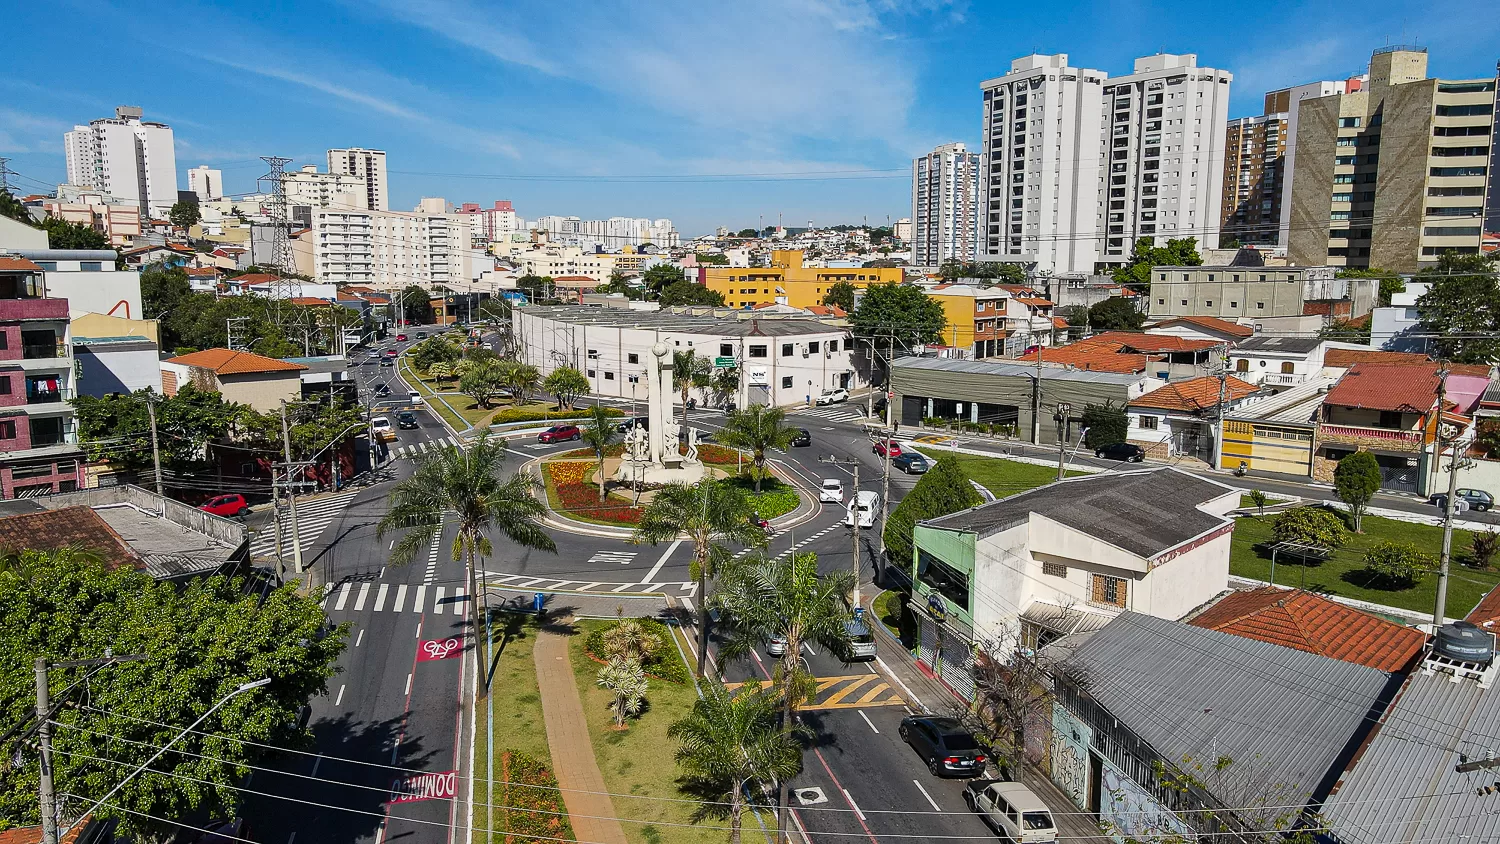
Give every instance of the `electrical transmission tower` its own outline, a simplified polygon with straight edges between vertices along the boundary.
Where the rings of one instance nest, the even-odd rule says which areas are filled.
[[[298,292],[298,282],[290,276],[295,272],[295,264],[289,241],[288,218],[284,181],[284,168],[292,159],[276,156],[261,157],[269,166],[270,172],[259,181],[270,181],[272,199],[268,210],[272,232],[270,270],[278,277],[271,283],[268,293],[269,297],[270,321],[282,326],[284,318],[290,315],[290,309],[282,307]]]
[[[9,159],[5,157],[0,157],[0,192],[9,192],[8,179],[8,163]]]

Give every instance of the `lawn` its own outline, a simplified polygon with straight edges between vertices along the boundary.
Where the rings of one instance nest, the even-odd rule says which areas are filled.
[[[1352,536],[1351,541],[1320,564],[1305,567],[1277,556],[1276,583],[1430,614],[1435,607],[1436,577],[1422,577],[1413,587],[1398,590],[1373,588],[1362,558],[1365,550],[1378,542],[1388,540],[1412,543],[1435,559],[1440,555],[1442,528],[1367,515],[1363,519],[1364,534]],[[1461,565],[1470,547],[1470,531],[1454,529],[1452,543],[1454,562],[1451,568],[1446,614],[1451,617],[1463,617],[1500,579],[1500,573],[1473,569]],[[1263,517],[1249,516],[1237,518],[1232,540],[1230,568],[1233,575],[1260,580],[1270,579],[1270,552],[1255,547],[1271,540],[1274,514]]]
[[[559,792],[542,788],[509,787],[505,782],[508,778],[556,787],[556,781],[550,777],[551,763],[533,657],[533,644],[537,629],[534,615],[501,613],[496,615],[492,629],[495,650],[500,653],[488,700],[482,697],[477,702],[475,770],[475,830],[511,831],[573,840]],[[506,752],[528,756],[548,773],[539,777],[534,766],[530,777],[515,772],[523,766],[506,765]],[[493,714],[495,781],[490,802],[484,799],[489,782],[489,746],[491,710]],[[488,811],[490,806],[530,806],[541,810],[535,813],[495,810],[493,824]],[[505,841],[505,835],[484,836],[480,833],[475,840]]]
[[[723,819],[707,819],[697,826],[675,826],[671,824],[692,825],[697,803],[672,801],[688,799],[678,788],[678,769],[672,757],[677,743],[666,734],[672,722],[688,714],[697,698],[693,686],[652,680],[648,688],[646,710],[622,732],[614,730],[612,714],[606,709],[611,695],[596,684],[600,664],[588,656],[583,645],[588,633],[613,622],[585,620],[578,622],[579,633],[570,640],[570,652],[594,746],[595,754],[608,791],[615,795],[668,798],[672,800],[632,799],[620,796],[613,797],[616,816],[626,820],[621,824],[631,844],[681,844],[724,841],[727,833],[714,827],[728,826]],[[744,817],[746,841],[760,837],[753,816]],[[686,669],[674,644],[666,640],[667,659]]]
[[[1042,466],[998,458],[956,453],[943,449],[919,449],[918,451],[934,461],[945,456],[955,459],[969,478],[987,488],[999,499],[1056,481],[1056,467]],[[1069,476],[1084,474],[1076,471],[1068,471]]]

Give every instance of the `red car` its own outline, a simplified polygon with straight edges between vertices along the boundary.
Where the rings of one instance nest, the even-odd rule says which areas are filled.
[[[237,494],[227,494],[214,497],[202,505],[200,509],[215,515],[226,517],[241,517],[247,515],[250,511],[249,505],[243,495]]]
[[[560,425],[551,427],[539,434],[538,443],[551,443],[563,441],[575,441],[581,439],[581,431],[576,425]]]
[[[398,354],[397,350],[393,349],[388,349],[384,351],[384,356],[388,358],[396,358]]]
[[[877,441],[872,447],[872,452],[879,456],[883,457],[887,456],[887,448],[889,451],[889,456],[893,458],[902,454],[902,451],[897,441],[891,440],[887,442]]]

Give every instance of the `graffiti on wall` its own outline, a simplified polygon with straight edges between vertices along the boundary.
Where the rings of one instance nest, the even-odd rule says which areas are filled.
[[[1089,809],[1086,803],[1089,792],[1089,746],[1091,742],[1091,729],[1059,703],[1054,703],[1052,718],[1051,774],[1053,780],[1072,800],[1081,809]]]
[[[1116,842],[1158,840],[1166,836],[1177,835],[1186,840],[1195,840],[1192,830],[1173,813],[1156,801],[1154,797],[1106,759],[1103,763],[1101,779],[1099,817],[1100,823]]]

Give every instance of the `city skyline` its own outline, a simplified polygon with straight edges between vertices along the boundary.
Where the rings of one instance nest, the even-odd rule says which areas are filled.
[[[1239,4],[1188,13],[1160,3],[1124,11],[1105,3],[1058,11],[927,2],[904,12],[868,3],[791,4],[710,12],[655,3],[574,20],[549,7],[493,9],[452,2],[398,4],[379,1],[366,9],[334,3],[320,7],[318,28],[273,30],[240,4],[216,10],[173,2],[138,8],[82,3],[95,26],[152,53],[152,62],[125,63],[105,77],[65,65],[44,86],[13,71],[0,72],[0,154],[10,158],[19,189],[43,192],[65,180],[63,133],[127,103],[174,127],[179,183],[199,164],[224,171],[225,193],[249,193],[264,170],[259,155],[286,155],[297,165],[325,163],[328,149],[360,146],[390,153],[390,208],[411,209],[422,195],[483,204],[507,198],[528,218],[551,215],[671,217],[685,236],[765,224],[884,223],[910,216],[910,161],[941,143],[962,142],[978,148],[982,81],[1003,74],[1011,60],[1031,52],[1068,53],[1074,65],[1114,70],[1157,51],[1197,53],[1200,64],[1234,73],[1230,117],[1257,115],[1266,90],[1361,73],[1374,46],[1412,40],[1432,48],[1434,77],[1463,78],[1494,75],[1496,23],[1478,2],[1444,20],[1408,21],[1408,7],[1375,2],[1355,21],[1303,3]],[[15,9],[16,25],[41,37],[62,32],[79,10]],[[1258,22],[1254,40],[1219,23],[1252,13]],[[181,39],[172,34],[186,19],[216,39]]]

